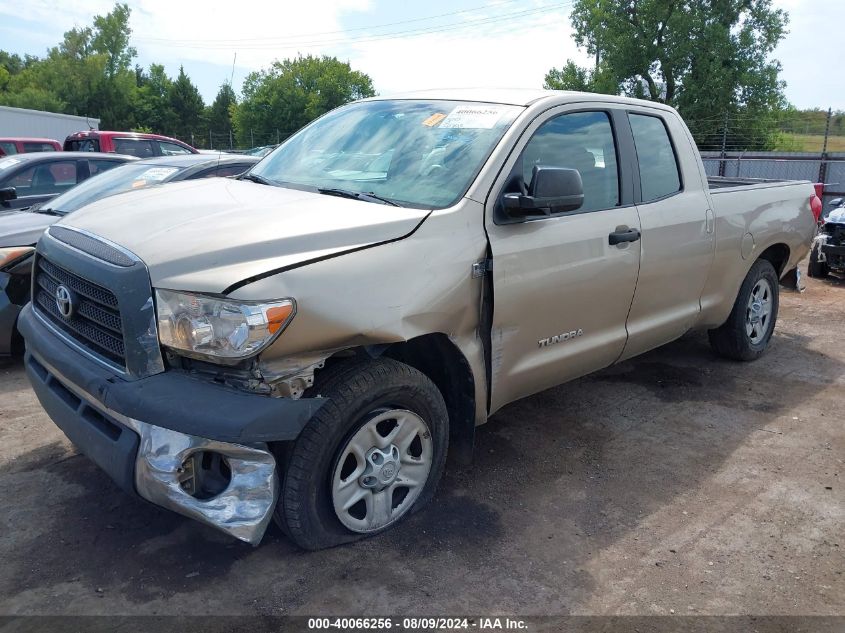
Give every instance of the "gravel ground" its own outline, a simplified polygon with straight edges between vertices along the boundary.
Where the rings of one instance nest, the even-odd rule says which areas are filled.
[[[780,318],[770,352],[756,363],[739,364],[715,358],[702,334],[692,334],[659,350],[506,407],[478,432],[476,463],[468,470],[449,469],[432,504],[390,533],[363,542],[316,553],[299,552],[274,526],[257,549],[126,495],[69,444],[41,410],[17,361],[0,368],[0,614],[434,614],[672,614],[845,615],[845,487],[843,414],[845,379],[845,282],[809,280],[805,294],[783,292]]]

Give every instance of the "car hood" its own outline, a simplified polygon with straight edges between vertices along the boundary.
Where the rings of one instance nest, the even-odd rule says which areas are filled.
[[[36,243],[45,229],[61,218],[56,216],[25,211],[0,211],[0,247],[30,246]]]
[[[220,293],[232,285],[251,277],[406,236],[426,217],[429,211],[403,208],[224,178],[173,183],[166,186],[114,195],[86,206],[63,219],[61,225],[83,230],[106,239],[133,252],[148,266],[153,286],[170,289]]]

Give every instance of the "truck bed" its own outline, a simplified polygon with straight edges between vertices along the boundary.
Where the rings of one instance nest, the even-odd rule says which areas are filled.
[[[799,180],[785,180],[774,178],[745,178],[721,176],[707,176],[707,184],[711,191],[715,189],[728,189],[740,187],[750,187],[754,185],[786,185],[809,181]]]
[[[791,184],[805,181],[800,181],[780,179],[746,178],[738,177],[730,177],[708,176],[707,181],[710,190],[724,189],[729,188],[746,187],[754,185],[772,185]]]

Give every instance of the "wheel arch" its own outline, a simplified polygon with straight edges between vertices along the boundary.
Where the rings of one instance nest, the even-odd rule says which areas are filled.
[[[787,272],[786,267],[790,258],[790,249],[788,245],[782,242],[778,242],[769,246],[761,252],[751,265],[758,260],[766,260],[770,262],[775,269],[779,279]]]
[[[443,396],[449,415],[450,440],[449,456],[459,464],[467,464],[471,461],[474,443],[476,403],[474,377],[470,364],[461,351],[445,333],[431,333],[398,343],[391,344],[382,350],[383,355],[413,367],[430,378]]]

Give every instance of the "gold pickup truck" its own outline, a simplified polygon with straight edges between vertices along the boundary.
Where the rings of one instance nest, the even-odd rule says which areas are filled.
[[[308,550],[332,546],[386,530],[431,499],[447,458],[469,459],[476,426],[510,402],[643,353],[696,328],[709,330],[714,351],[736,361],[754,360],[767,349],[777,319],[779,283],[807,253],[816,228],[814,188],[807,182],[708,179],[693,139],[681,118],[668,106],[625,98],[564,91],[437,91],[360,101],[329,112],[290,138],[242,177],[171,184],[102,199],[52,225],[36,246],[31,304],[20,314],[28,376],[44,408],[69,438],[127,491],[257,545],[272,517],[295,542]]]

